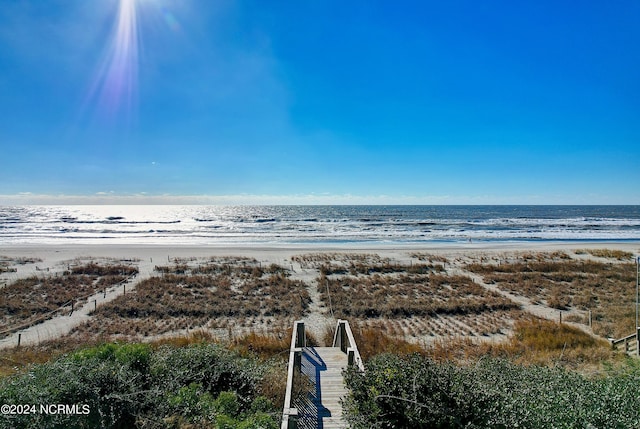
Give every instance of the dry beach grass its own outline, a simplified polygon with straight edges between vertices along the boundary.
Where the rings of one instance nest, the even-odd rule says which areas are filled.
[[[52,317],[62,308],[80,303],[89,296],[118,284],[131,277],[137,273],[137,268],[119,263],[107,263],[99,264],[93,261],[86,263],[79,261],[69,263],[63,272],[50,274],[46,272],[19,279],[2,287],[0,295],[0,333],[9,334],[15,327],[24,327],[41,320]]]
[[[378,249],[306,252],[302,249],[269,250],[169,249],[176,255],[159,264],[167,249],[129,250],[137,256],[115,270],[135,268],[147,272],[114,299],[89,311],[70,333],[53,342],[42,341],[43,357],[77,344],[119,340],[152,342],[179,341],[198,335],[264,355],[286,353],[292,320],[303,319],[317,344],[329,343],[330,330],[338,317],[351,320],[364,356],[387,350],[428,353],[436,357],[468,359],[482,355],[509,356],[531,362],[589,363],[612,358],[608,345],[596,338],[627,335],[632,329],[635,266],[629,262],[632,244],[621,248],[501,249]],[[58,260],[59,271],[40,272],[37,285],[27,275],[11,280],[10,272],[3,273],[7,285],[1,290],[20,314],[38,314],[28,299],[18,303],[12,290],[42,290],[43,285],[54,284],[56,293],[70,293],[64,300],[90,293],[119,279],[103,269],[116,266],[123,253],[111,248],[112,264],[87,261],[71,271]],[[39,361],[37,343],[17,350],[6,344],[0,355],[6,367],[21,367],[16,362]],[[545,338],[565,338],[560,345],[545,344]],[[588,325],[588,310],[592,310],[594,338]],[[565,323],[558,326],[557,317],[562,308]],[[575,340],[577,334],[596,341]],[[38,264],[47,266],[45,253]],[[534,339],[534,330],[543,333]],[[32,256],[13,254],[13,258]]]

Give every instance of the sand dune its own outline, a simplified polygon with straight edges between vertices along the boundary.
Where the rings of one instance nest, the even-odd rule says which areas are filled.
[[[108,245],[66,246],[36,246],[32,245],[0,247],[0,256],[5,259],[30,258],[38,261],[21,265],[13,264],[14,271],[0,273],[0,286],[24,277],[60,274],[68,267],[69,261],[92,258],[97,261],[105,260],[134,262],[140,273],[125,284],[127,291],[133,292],[137,284],[157,274],[153,269],[158,265],[168,265],[177,260],[195,261],[215,257],[230,256],[255,259],[262,265],[276,264],[288,270],[290,280],[304,282],[310,297],[309,307],[304,317],[310,330],[321,336],[326,326],[333,324],[335,319],[331,309],[320,298],[323,285],[318,285],[319,270],[302,264],[295,256],[312,254],[335,255],[373,255],[402,264],[414,264],[416,255],[421,253],[438,256],[448,261],[447,274],[465,276],[491,293],[502,296],[519,305],[524,313],[547,319],[558,319],[559,311],[540,302],[534,302],[525,296],[502,290],[495,285],[483,281],[482,276],[468,271],[465,266],[472,261],[507,259],[522,252],[572,252],[575,258],[594,258],[574,255],[577,249],[614,249],[639,254],[640,243],[592,243],[540,242],[500,243],[479,243],[376,246],[357,244],[334,246],[294,246],[260,247],[251,246],[217,247]],[[101,292],[90,297],[71,314],[62,313],[41,323],[16,331],[0,340],[0,347],[16,345],[20,334],[22,344],[32,344],[66,335],[75,328],[89,321],[95,305],[100,306],[117,299],[125,288],[119,286],[110,288],[104,296]],[[457,335],[477,331],[476,322],[470,323],[468,318],[436,313],[426,321],[419,318],[384,320],[376,318],[362,322],[371,326],[385,326],[416,340],[428,340],[431,336],[420,334],[433,324],[433,331],[453,332]],[[242,321],[234,321],[233,326],[245,329],[265,329],[254,320],[250,326],[242,326]],[[582,318],[584,311],[569,309],[564,316],[573,315],[575,320]],[[478,318],[490,317],[479,313]],[[491,340],[494,335],[484,335]],[[586,325],[579,326],[589,331]],[[495,318],[499,311],[490,316]]]

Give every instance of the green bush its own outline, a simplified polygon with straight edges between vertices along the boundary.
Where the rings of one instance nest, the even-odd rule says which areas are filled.
[[[610,374],[604,377],[590,379],[582,375],[561,369],[519,366],[503,360],[485,359],[472,366],[458,367],[448,363],[438,363],[421,356],[402,357],[391,355],[380,355],[368,361],[365,374],[350,369],[346,374],[346,381],[351,393],[344,403],[347,418],[353,428],[510,428],[514,427],[533,428],[621,428],[640,427],[640,370],[636,367],[624,374]]]
[[[182,348],[165,346],[155,350],[148,345],[136,344],[107,344],[79,351],[51,362],[34,366],[28,372],[0,380],[0,404],[78,404],[81,410],[83,405],[88,406],[89,413],[47,415],[42,413],[30,415],[0,415],[0,428],[94,428],[179,427],[184,424],[195,424],[199,427],[277,427],[273,414],[278,414],[269,401],[259,396],[257,387],[267,368],[253,359],[243,357],[218,345],[198,344]]]
[[[168,400],[170,406],[174,413],[185,417],[186,420],[192,423],[200,423],[208,421],[212,421],[215,417],[215,407],[213,398],[211,394],[203,391],[202,386],[193,382],[188,386],[180,388],[177,394],[170,394]]]

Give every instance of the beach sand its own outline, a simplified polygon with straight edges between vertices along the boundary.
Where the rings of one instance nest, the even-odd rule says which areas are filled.
[[[495,254],[509,252],[537,252],[574,251],[580,249],[611,249],[640,254],[640,242],[555,242],[551,241],[533,242],[480,242],[408,244],[404,245],[392,244],[369,245],[365,243],[356,243],[333,246],[323,245],[280,245],[271,247],[246,245],[242,246],[154,246],[113,244],[89,245],[24,245],[0,246],[0,257],[29,257],[41,259],[41,263],[26,266],[19,270],[19,276],[35,273],[37,267],[54,269],[62,262],[86,257],[127,259],[139,259],[144,265],[145,261],[160,263],[176,258],[198,258],[222,256],[251,257],[263,262],[288,263],[292,256],[310,253],[365,253],[403,260],[412,252],[425,252],[450,257],[462,257],[466,255]]]
[[[100,293],[90,297],[70,315],[58,315],[41,323],[14,332],[0,340],[0,348],[14,346],[20,337],[21,344],[33,344],[67,335],[75,328],[90,320],[94,306],[99,306],[118,298],[125,290],[131,294],[139,282],[158,274],[153,269],[159,265],[169,265],[176,260],[205,260],[209,258],[230,256],[255,259],[262,265],[278,264],[290,271],[289,278],[304,282],[308,287],[311,302],[307,314],[303,318],[311,332],[319,336],[335,321],[331,310],[320,302],[321,285],[317,284],[319,271],[302,265],[294,256],[313,254],[375,255],[402,264],[416,263],[415,254],[435,255],[446,259],[448,264],[447,271],[449,275],[465,275],[490,292],[508,299],[520,305],[524,313],[552,320],[559,317],[559,311],[539,302],[534,302],[523,296],[498,289],[495,285],[484,283],[481,276],[465,271],[465,264],[485,259],[506,260],[524,252],[567,252],[578,258],[592,258],[588,254],[578,256],[574,253],[580,249],[609,249],[625,251],[636,255],[640,254],[640,243],[634,242],[611,243],[593,242],[467,242],[463,243],[432,243],[416,245],[369,245],[365,243],[344,244],[336,246],[318,245],[236,246],[232,247],[212,246],[152,246],[130,245],[70,245],[62,246],[40,245],[14,245],[10,247],[0,247],[0,257],[7,259],[29,258],[38,260],[31,263],[12,265],[15,271],[0,273],[0,287],[21,278],[32,276],[56,275],[66,270],[71,262],[78,259],[86,259],[122,261],[138,266],[139,274],[123,287],[112,288],[104,295]],[[424,324],[416,319],[410,318],[402,323],[391,322],[391,329],[397,334],[403,334],[411,340],[423,342],[438,337],[421,335],[420,330],[426,329]],[[467,320],[443,315],[435,315],[429,323],[433,328],[461,335],[466,331],[472,331]],[[264,329],[254,319],[249,326],[241,326],[243,321],[234,321],[234,329]],[[503,328],[498,335],[483,335],[481,340],[503,338],[508,332]],[[365,325],[374,328],[384,326],[382,321],[374,321]],[[214,333],[221,336],[224,329],[218,329]],[[182,328],[172,334],[185,333]],[[158,337],[153,335],[146,339]]]

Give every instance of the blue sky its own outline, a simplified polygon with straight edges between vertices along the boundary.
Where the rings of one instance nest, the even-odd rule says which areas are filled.
[[[123,203],[407,203],[448,204],[640,204],[640,25],[639,1],[404,1],[339,1],[82,0],[6,0],[0,9],[0,203]],[[123,27],[135,31],[127,39]]]

